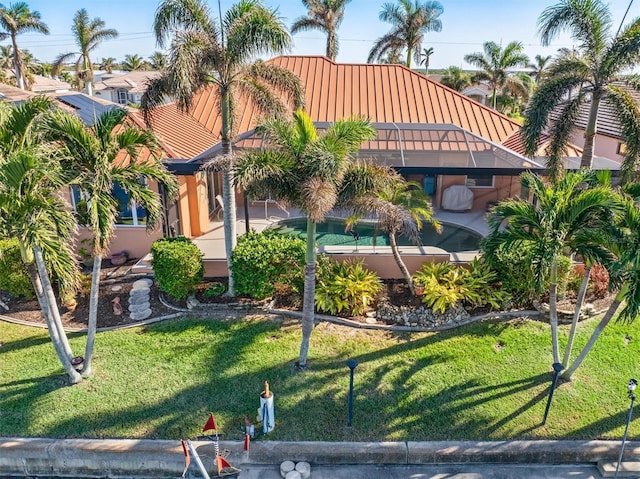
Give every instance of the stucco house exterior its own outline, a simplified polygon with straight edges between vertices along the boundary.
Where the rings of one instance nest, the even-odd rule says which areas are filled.
[[[140,102],[142,96],[146,90],[147,82],[150,80],[158,77],[160,73],[156,71],[145,71],[141,70],[120,74],[115,73],[111,74],[105,73],[101,75],[101,80],[95,83],[93,92],[94,96],[122,105],[127,105],[131,103],[136,104]]]

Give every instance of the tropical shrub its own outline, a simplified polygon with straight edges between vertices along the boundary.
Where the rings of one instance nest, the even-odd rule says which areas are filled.
[[[594,264],[590,272],[590,279],[587,291],[592,296],[599,299],[605,298],[609,292],[609,275],[605,267],[599,264]]]
[[[574,268],[573,262],[571,258],[567,256],[560,256],[557,261],[557,274],[558,294],[560,298],[566,295],[571,278]]]
[[[21,297],[32,298],[34,297],[33,287],[27,273],[26,268],[22,260],[18,241],[15,239],[4,239],[0,241],[0,289],[6,292],[15,298]]]
[[[424,287],[422,301],[436,312],[443,313],[460,302],[472,307],[480,307],[488,305],[495,309],[501,308],[509,298],[507,292],[503,289],[498,281],[498,275],[490,266],[478,259],[474,259],[467,268],[453,265],[449,262],[437,263],[424,263],[421,269],[413,275],[414,283]]]
[[[206,298],[212,298],[218,296],[220,296],[225,293],[226,289],[226,284],[219,282],[214,282],[204,291],[203,296]]]
[[[292,293],[303,291],[306,244],[304,240],[292,235],[283,235],[270,230],[266,230],[260,233],[250,232],[240,237],[236,247],[233,252],[231,266],[234,277],[236,293],[258,299],[268,298],[274,295],[276,284],[288,285]]]
[[[343,312],[349,315],[362,315],[374,303],[382,288],[382,282],[378,276],[364,267],[362,261],[355,262],[346,261],[334,263],[328,268],[317,275],[317,283],[315,293],[315,303],[317,309],[335,315]]]
[[[164,238],[155,241],[152,246],[151,251],[153,257],[152,264],[155,276],[158,282],[159,289],[177,300],[185,298],[194,292],[196,286],[202,281],[204,272],[203,261],[203,254],[191,240],[183,236]]]

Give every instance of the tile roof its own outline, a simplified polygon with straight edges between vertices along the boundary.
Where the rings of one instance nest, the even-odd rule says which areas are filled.
[[[524,147],[521,136],[521,130],[517,130],[501,144],[502,145],[519,154],[525,156]],[[550,141],[550,135],[547,133],[543,133],[538,141],[535,157],[542,157],[546,156],[545,151]],[[567,146],[566,156],[571,157],[582,157],[583,150],[577,146],[571,143],[570,142]]]
[[[147,82],[151,79],[159,77],[161,73],[157,71],[152,71],[139,70],[135,71],[132,71],[125,74],[118,74],[95,83],[95,90],[127,89],[130,92],[139,93],[143,93],[146,89]]]
[[[624,140],[620,124],[615,114],[615,108],[604,96],[599,106],[597,122],[597,133],[619,139]],[[590,112],[591,102],[581,104],[579,115],[575,127],[582,130],[586,130],[587,125]],[[613,82],[613,85],[620,87],[632,96],[640,109],[640,93],[632,88],[628,87],[623,81]],[[552,111],[550,115],[552,119],[557,118],[559,111]]]
[[[495,143],[501,143],[519,129],[520,125],[500,113],[422,75],[401,65],[373,64],[348,64],[336,63],[322,56],[281,56],[270,60],[270,63],[286,68],[300,77],[306,91],[305,106],[313,121],[322,122],[331,122],[341,118],[353,116],[364,116],[377,123],[407,123],[450,124],[460,127]],[[197,94],[188,115],[179,114],[175,103],[158,108],[157,116],[159,123],[154,122],[153,128],[171,148],[196,155],[219,141],[221,125],[221,119],[216,109],[217,88],[212,86]],[[238,110],[236,121],[236,132],[240,134],[253,129],[259,120],[258,112],[250,102],[245,102]],[[209,137],[196,129],[191,133],[194,127],[192,119],[204,128]],[[202,148],[204,140],[214,141]]]

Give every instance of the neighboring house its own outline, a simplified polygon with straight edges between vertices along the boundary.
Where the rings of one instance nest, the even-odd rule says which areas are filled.
[[[121,105],[135,104],[139,104],[140,100],[146,89],[147,83],[150,80],[159,77],[161,72],[153,71],[134,71],[123,74],[101,74],[102,80],[94,83],[94,95],[100,98],[108,100]]]
[[[460,93],[484,105],[490,104],[493,92],[489,86],[484,82],[478,82],[480,83],[475,83],[465,89]]]
[[[39,75],[33,75],[34,81],[31,87],[31,92],[38,94],[47,94],[62,93],[72,91],[72,87],[69,83],[55,79],[46,77]]]
[[[594,146],[594,155],[600,157],[608,158],[619,163],[623,162],[626,145],[621,129],[620,125],[614,113],[614,106],[605,99],[600,103],[597,121],[597,131]],[[581,107],[579,116],[574,128],[570,141],[580,147],[584,146],[584,137],[590,111],[590,103],[585,103]],[[614,84],[624,89],[635,99],[636,103],[640,106],[640,93],[625,86],[624,82],[617,82]],[[553,118],[555,112],[552,112],[551,117]]]

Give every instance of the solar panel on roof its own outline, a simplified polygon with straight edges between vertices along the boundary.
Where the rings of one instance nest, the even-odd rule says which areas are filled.
[[[58,100],[76,109],[76,112],[82,121],[88,126],[93,126],[97,118],[98,118],[104,113],[109,111],[114,108],[120,108],[116,105],[106,105],[98,102],[85,95],[79,94],[73,94],[69,95],[61,95],[57,97]]]

